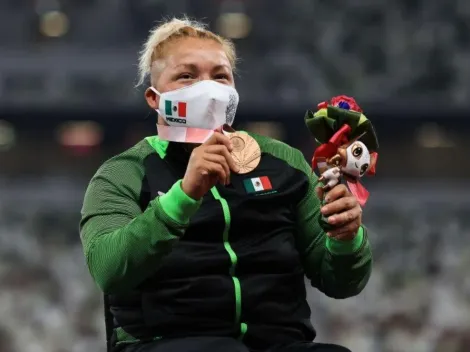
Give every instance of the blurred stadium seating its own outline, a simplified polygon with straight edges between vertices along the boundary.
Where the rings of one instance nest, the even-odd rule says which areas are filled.
[[[470,14],[470,3],[464,0],[433,1],[415,0],[346,1],[277,0],[274,7],[269,0],[248,1],[234,0],[165,1],[159,0],[126,0],[76,1],[42,0],[19,2],[10,0],[2,3],[0,27],[0,80],[2,105],[24,106],[17,90],[28,90],[30,103],[39,106],[97,104],[91,97],[98,97],[114,103],[116,107],[139,106],[141,97],[133,93],[132,84],[135,80],[136,53],[150,27],[164,16],[187,14],[210,22],[213,28],[236,38],[241,58],[239,88],[244,93],[244,103],[259,107],[275,102],[279,108],[307,104],[344,91],[367,103],[429,106],[435,104],[466,106],[470,90],[470,56],[468,22]],[[227,13],[238,17],[226,17]]]
[[[301,120],[306,109],[336,94],[354,95],[376,126],[381,146],[377,178],[365,182],[372,195],[364,214],[374,248],[375,267],[371,282],[360,297],[343,301],[329,299],[312,290],[309,294],[313,321],[319,332],[319,340],[343,343],[356,352],[468,352],[470,344],[470,217],[470,165],[467,161],[470,154],[470,102],[470,2],[466,0],[356,0],[352,1],[274,0],[232,0],[42,0],[28,1],[6,0],[0,1],[0,287],[0,352],[66,352],[105,351],[101,295],[92,283],[84,262],[77,229],[81,203],[87,183],[101,162],[155,131],[155,115],[145,107],[141,89],[135,89],[137,53],[150,27],[163,17],[187,14],[210,23],[211,28],[235,39],[240,56],[237,86],[242,99],[236,126],[277,137],[311,155],[314,146]]]

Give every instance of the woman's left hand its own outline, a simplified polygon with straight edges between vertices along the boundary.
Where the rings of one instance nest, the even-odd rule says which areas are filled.
[[[325,205],[321,208],[321,212],[326,218],[327,216],[328,223],[335,227],[334,229],[328,232],[327,235],[338,240],[352,240],[356,235],[362,223],[362,209],[358,203],[356,198],[352,195],[344,184],[338,184],[327,193],[325,199]]]

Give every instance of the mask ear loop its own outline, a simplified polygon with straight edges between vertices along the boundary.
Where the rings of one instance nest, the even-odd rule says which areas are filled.
[[[153,87],[152,86],[148,88],[151,90],[161,98],[161,93]],[[161,113],[159,108],[158,108],[156,109],[155,109],[157,113],[161,116],[164,116]]]
[[[148,88],[151,90],[159,96],[161,96],[161,93],[152,86]]]

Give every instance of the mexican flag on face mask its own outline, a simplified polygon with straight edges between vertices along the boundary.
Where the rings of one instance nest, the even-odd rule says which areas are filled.
[[[186,108],[187,106],[186,102],[178,102],[167,100],[165,100],[165,115],[167,116],[181,118],[186,118]]]

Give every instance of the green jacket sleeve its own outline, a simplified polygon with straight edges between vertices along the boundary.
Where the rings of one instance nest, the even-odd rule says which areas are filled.
[[[314,191],[319,181],[305,160],[302,154],[302,169],[309,178],[309,185],[307,193],[297,206],[297,242],[306,275],[311,280],[312,286],[317,288],[328,296],[339,299],[351,297],[360,293],[368,282],[372,267],[372,256],[366,229],[363,225],[353,241],[340,241],[327,237],[319,223],[321,203]]]
[[[155,271],[164,256],[168,254],[184,233],[191,217],[198,209],[201,203],[192,199],[183,192],[179,181],[164,195],[151,200],[146,210],[142,212],[139,203],[144,172],[142,163],[138,156],[128,152],[109,160],[100,168],[89,184],[84,200],[80,225],[80,233],[87,264],[91,274],[98,286],[107,293],[132,289]]]

